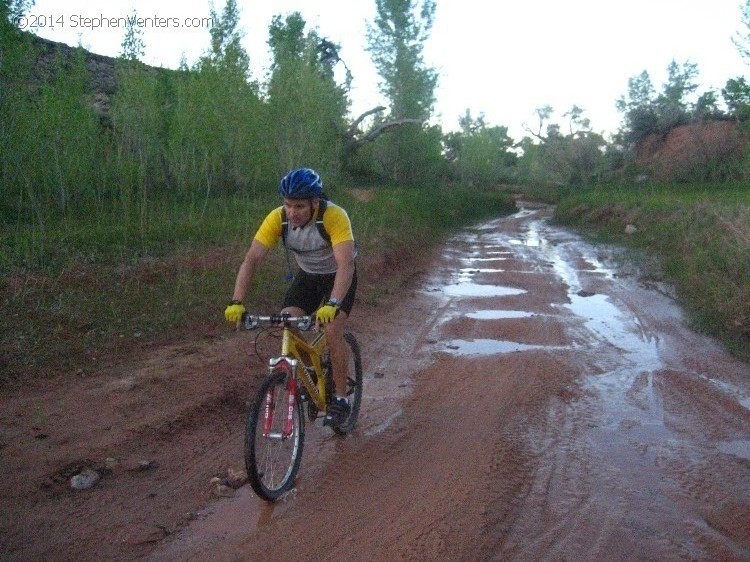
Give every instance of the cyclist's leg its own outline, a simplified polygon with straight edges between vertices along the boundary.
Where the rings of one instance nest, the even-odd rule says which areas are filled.
[[[285,294],[282,303],[282,313],[288,313],[292,316],[301,316],[312,313],[317,307],[320,299],[315,290],[315,279],[302,270],[298,270],[291,284]]]
[[[356,267],[350,287],[341,305],[340,311],[336,319],[325,327],[330,353],[336,395],[342,397],[347,396],[347,383],[349,375],[349,347],[344,337],[347,321],[352,309],[355,297],[357,284],[357,274]]]
[[[344,333],[348,316],[345,312],[341,311],[334,321],[325,326],[326,337],[328,344],[333,375],[336,396],[342,397],[346,397],[347,393],[347,382],[349,374],[348,370],[349,364],[349,348],[344,338]]]
[[[298,307],[292,306],[287,306],[281,310],[281,314],[286,313],[293,317],[304,316],[305,314],[304,310]]]

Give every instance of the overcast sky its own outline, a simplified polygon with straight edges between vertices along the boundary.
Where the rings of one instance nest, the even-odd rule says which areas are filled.
[[[666,66],[674,59],[680,64],[688,61],[698,64],[700,92],[713,88],[718,94],[727,79],[749,74],[731,39],[740,29],[742,0],[627,0],[438,0],[435,21],[424,51],[426,64],[439,72],[435,118],[445,131],[457,128],[458,117],[468,108],[475,117],[482,112],[490,125],[506,125],[517,141],[524,135],[524,123],[535,125],[535,108],[551,104],[558,118],[574,104],[584,108],[594,130],[608,135],[619,127],[621,119],[614,102],[627,92],[627,80],[647,69],[658,92],[666,78]],[[114,0],[96,5],[87,0],[36,0],[25,23],[37,23],[36,34],[110,56],[119,54],[125,29],[102,19],[127,17],[135,9],[140,17],[152,19],[142,32],[147,49],[142,61],[152,65],[176,68],[184,55],[190,65],[210,46],[208,28],[185,28],[187,20],[209,16],[210,0],[189,0],[153,2],[142,0]],[[238,0],[244,44],[250,56],[253,78],[263,81],[269,62],[267,45],[268,27],[273,16],[298,11],[319,34],[341,45],[339,54],[354,75],[352,113],[358,114],[384,101],[378,91],[378,77],[366,49],[366,28],[374,17],[374,0]],[[215,0],[216,11],[221,12],[224,0]]]

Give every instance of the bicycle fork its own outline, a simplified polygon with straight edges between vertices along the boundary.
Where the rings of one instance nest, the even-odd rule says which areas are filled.
[[[296,379],[293,375],[296,364],[296,360],[291,360],[283,357],[275,360],[271,360],[271,370],[275,373],[283,373],[285,377],[285,389],[287,394],[286,415],[283,428],[281,433],[272,431],[275,411],[277,406],[276,401],[276,392],[278,387],[269,388],[268,392],[266,393],[264,407],[264,415],[263,436],[273,440],[284,440],[290,437],[294,430],[294,423],[293,418],[296,405],[298,387]]]
[[[297,383],[295,378],[290,373],[287,380],[287,389],[288,405],[287,414],[282,437],[285,439],[291,436],[294,428],[293,419],[297,396]]]

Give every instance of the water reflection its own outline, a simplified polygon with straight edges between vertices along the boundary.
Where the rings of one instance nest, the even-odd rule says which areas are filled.
[[[456,355],[490,355],[544,349],[555,349],[549,346],[532,345],[515,342],[489,339],[481,339],[465,340],[455,339],[444,343],[445,347],[444,351]]]
[[[524,311],[508,310],[482,310],[466,314],[468,318],[483,320],[514,319],[527,318],[537,315],[534,313]]]
[[[636,323],[634,331],[626,322],[619,308],[611,302],[606,295],[596,294],[589,296],[581,296],[577,294],[569,294],[570,304],[563,305],[576,315],[584,319],[584,323],[588,330],[600,340],[622,350],[625,356],[631,359],[632,363],[638,366],[640,370],[655,370],[663,367],[658,352],[658,342],[650,337],[642,330],[638,330],[637,318],[629,318],[632,322]]]
[[[512,258],[506,257],[493,257],[489,258],[462,258],[463,261],[471,263],[474,262],[486,262],[501,261],[505,261]]]
[[[511,296],[527,293],[522,289],[493,285],[480,284],[469,282],[463,282],[458,284],[446,285],[442,290],[447,296],[458,297],[488,297]]]
[[[741,458],[750,460],[750,440],[737,440],[733,441],[729,441],[719,444],[718,450],[723,453]]]
[[[461,268],[459,271],[459,275],[469,275],[479,273],[495,273],[504,272],[505,270],[497,268]]]

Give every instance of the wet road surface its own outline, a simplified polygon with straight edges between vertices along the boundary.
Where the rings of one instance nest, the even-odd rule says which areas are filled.
[[[352,325],[363,347],[366,384],[359,429],[341,440],[319,425],[309,425],[298,486],[274,506],[261,502],[246,485],[236,497],[217,501],[152,553],[151,560],[340,560],[429,560],[750,560],[750,367],[730,357],[716,342],[690,331],[676,302],[662,292],[643,285],[614,260],[615,250],[591,246],[575,235],[549,225],[550,208],[529,208],[465,231],[450,240],[432,273],[376,326],[353,313]]]

